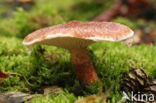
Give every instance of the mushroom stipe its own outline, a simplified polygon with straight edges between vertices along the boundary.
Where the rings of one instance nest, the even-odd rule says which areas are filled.
[[[95,71],[91,61],[88,55],[88,51],[85,49],[77,49],[73,50],[70,50],[71,57],[72,67],[74,71],[78,77],[79,80],[83,83],[94,83],[98,78],[98,77]]]
[[[80,82],[86,84],[91,84],[98,80],[98,77],[95,71],[91,61],[88,55],[87,46],[92,43],[96,42],[105,41],[119,41],[127,39],[130,37],[132,37],[134,33],[133,32],[130,28],[124,25],[118,23],[108,22],[87,22],[73,21],[66,24],[59,24],[54,26],[41,29],[38,30],[32,33],[25,37],[23,44],[26,46],[31,47],[36,44],[40,44],[51,45],[67,49],[70,52],[71,56],[71,61],[73,70],[77,76]]]

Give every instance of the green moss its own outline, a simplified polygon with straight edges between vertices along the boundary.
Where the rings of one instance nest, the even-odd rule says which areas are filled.
[[[35,46],[33,49],[31,54],[27,54],[27,48],[21,45],[22,41],[16,38],[12,38],[2,37],[0,40],[0,44],[1,48],[0,53],[1,57],[0,58],[0,64],[1,70],[6,72],[6,73],[10,74],[10,78],[4,80],[1,84],[0,89],[4,91],[16,90],[23,91],[27,91],[41,92],[41,88],[44,86],[57,85],[67,89],[68,91],[73,93],[76,95],[88,95],[98,93],[99,90],[96,85],[85,87],[81,87],[77,78],[71,68],[70,57],[68,51],[59,48],[47,46]],[[103,91],[105,91],[111,87],[115,83],[116,87],[111,90],[110,96],[117,99],[117,95],[119,95],[119,83],[115,82],[122,76],[122,73],[127,71],[131,68],[141,68],[143,69],[154,78],[156,78],[156,63],[155,65],[156,60],[155,53],[156,47],[154,46],[140,45],[129,48],[121,43],[100,42],[102,43],[96,43],[89,46],[88,48],[90,52],[90,56],[93,62],[95,68],[103,87]],[[51,59],[51,56],[55,56],[55,59]]]
[[[48,96],[50,95],[45,96],[41,96],[40,98],[37,97],[32,99],[32,103],[75,103],[73,102],[77,99],[76,98],[73,94],[66,91],[67,92],[62,93],[57,96]]]
[[[133,21],[128,19],[129,18],[123,17],[118,17],[113,20],[111,21],[123,24],[128,26],[133,29],[137,28],[136,27],[136,25],[134,25]],[[135,20],[135,22],[136,22],[136,21]]]

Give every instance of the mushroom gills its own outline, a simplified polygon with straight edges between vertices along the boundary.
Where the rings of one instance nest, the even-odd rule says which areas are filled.
[[[90,44],[95,42],[91,40],[85,40],[81,38],[71,37],[55,37],[57,38],[47,39],[46,39],[37,43],[38,44],[52,45],[63,48],[70,50],[75,49],[87,48],[86,47]]]

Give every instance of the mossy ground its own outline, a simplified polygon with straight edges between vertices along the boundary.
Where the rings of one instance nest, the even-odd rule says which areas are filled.
[[[81,87],[77,78],[72,70],[70,60],[70,56],[67,50],[50,46],[41,45],[34,46],[31,54],[27,53],[27,48],[22,45],[22,41],[25,36],[29,33],[35,30],[43,27],[67,22],[74,19],[75,20],[88,21],[95,16],[111,7],[113,3],[112,1],[106,1],[102,3],[96,2],[92,0],[85,0],[87,1],[79,0],[74,1],[72,0],[64,0],[64,2],[61,0],[53,1],[55,0],[39,0],[34,4],[28,12],[19,7],[16,12],[13,12],[13,16],[10,18],[6,18],[0,17],[0,70],[9,74],[11,76],[8,78],[3,80],[0,85],[0,91],[19,91],[35,93],[42,93],[42,87],[56,85],[61,87],[65,89],[64,93],[57,96],[49,96],[37,98],[33,98],[33,103],[72,103],[80,96],[84,96],[98,93],[95,85],[87,88]],[[121,97],[119,90],[120,86],[119,85],[120,78],[124,72],[128,72],[129,68],[139,68],[144,69],[146,73],[150,74],[154,78],[156,78],[156,54],[155,56],[156,49],[156,45],[137,45],[129,48],[128,46],[119,42],[100,42],[90,45],[88,48],[90,57],[92,61],[100,80],[101,80],[103,88],[103,92],[107,90],[114,84],[116,85],[113,88],[110,93],[110,97],[117,100]],[[125,18],[119,17],[113,21],[119,22],[127,25],[134,29],[138,28],[147,23],[142,20],[135,21]],[[156,26],[152,24],[153,29]]]

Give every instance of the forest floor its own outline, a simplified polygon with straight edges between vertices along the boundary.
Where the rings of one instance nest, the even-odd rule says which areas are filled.
[[[68,22],[72,20],[89,21],[93,18],[97,16],[108,9],[113,5],[113,1],[97,2],[90,0],[64,0],[64,2],[61,0],[53,1],[55,0],[38,0],[38,1],[30,5],[29,9],[25,11],[22,7],[18,7],[15,11],[8,5],[4,6],[4,10],[0,10],[0,52],[0,71],[1,71],[9,75],[10,78],[0,79],[0,91],[3,93],[11,91],[18,91],[31,94],[43,94],[45,87],[55,87],[60,88],[51,95],[44,95],[37,97],[37,96],[32,99],[32,103],[72,103],[81,98],[92,95],[94,94],[97,101],[99,100],[98,95],[97,84],[90,86],[84,88],[80,85],[78,80],[71,67],[70,56],[68,51],[64,49],[51,46],[40,45],[34,46],[31,54],[27,54],[28,48],[22,45],[23,38],[30,33],[35,30],[41,28],[58,24],[63,24]],[[139,68],[143,70],[154,79],[156,79],[156,44],[150,45],[142,44],[136,45],[129,47],[121,42],[100,42],[92,44],[87,48],[90,52],[89,55],[92,61],[100,80],[102,84],[104,94],[108,90],[110,90],[108,97],[115,101],[120,101],[122,97],[122,93],[120,91],[120,81],[125,72],[129,72],[130,69],[135,68]],[[124,17],[118,17],[112,20],[112,21],[124,24],[128,26],[134,30],[134,31],[148,26],[152,29],[156,28],[156,24],[152,21],[146,21],[143,19],[131,19]]]

